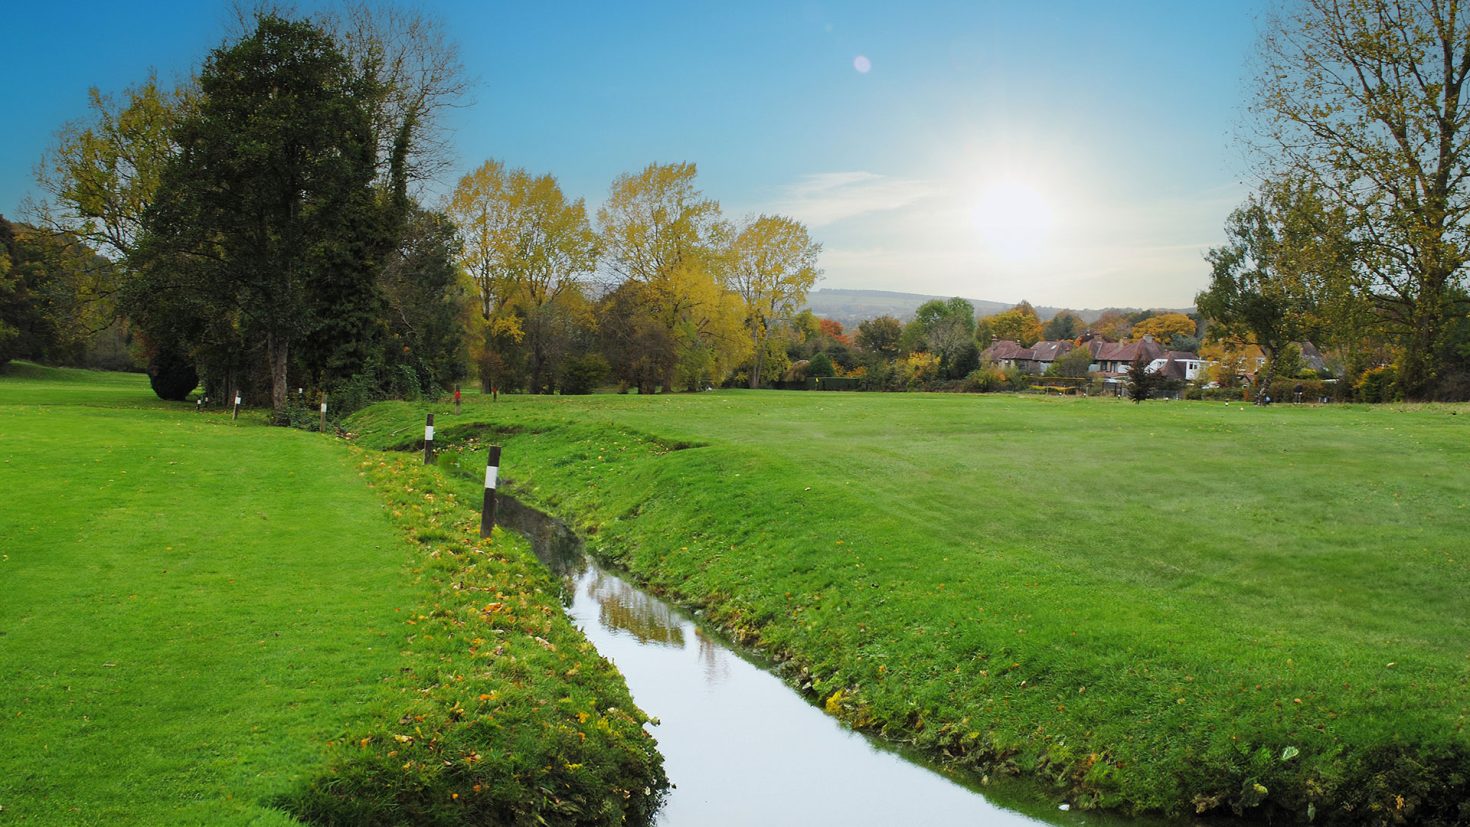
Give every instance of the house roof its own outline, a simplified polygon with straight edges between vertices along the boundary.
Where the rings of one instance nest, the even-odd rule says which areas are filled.
[[[986,361],[996,362],[1004,360],[1027,359],[1031,358],[1029,349],[1023,348],[1014,340],[998,340],[982,352],[982,356]]]
[[[1030,348],[1032,355],[1030,359],[1041,362],[1053,362],[1060,356],[1074,349],[1075,345],[1069,340],[1040,341]]]
[[[1088,344],[1092,347],[1092,357],[1095,362],[1113,361],[1130,363],[1140,358],[1150,361],[1164,356],[1164,348],[1150,339],[1144,339],[1136,342],[1118,343],[1094,340]]]
[[[1301,352],[1304,365],[1314,370],[1322,371],[1327,369],[1326,360],[1319,350],[1309,341],[1296,342]]]

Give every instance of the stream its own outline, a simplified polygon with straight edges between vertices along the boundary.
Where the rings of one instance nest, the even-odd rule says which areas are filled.
[[[1023,814],[851,730],[810,703],[746,654],[737,653],[713,631],[600,566],[583,552],[581,541],[562,523],[501,494],[498,523],[528,537],[541,561],[572,584],[568,614],[599,652],[617,665],[639,707],[660,722],[651,728],[673,786],[656,823],[673,827],[764,824],[843,825],[954,825],[1121,824],[1121,818],[1058,810],[1059,805],[1019,796],[1017,805],[1036,815]]]

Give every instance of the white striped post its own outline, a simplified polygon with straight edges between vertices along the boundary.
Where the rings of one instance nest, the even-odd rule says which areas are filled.
[[[426,418],[424,445],[424,465],[432,465],[434,461],[434,413],[427,413]]]
[[[495,522],[496,490],[501,450],[501,446],[493,445],[489,448],[488,460],[485,477],[485,486],[480,533],[481,538],[487,538],[491,535]]]
[[[324,433],[326,432],[326,418],[327,408],[326,393],[323,391],[320,404],[320,415],[319,430]]]
[[[241,393],[237,390],[234,395],[232,414],[232,421],[237,420],[239,411],[242,401]]]
[[[196,412],[202,413],[202,408],[204,400],[202,396],[196,399]]]

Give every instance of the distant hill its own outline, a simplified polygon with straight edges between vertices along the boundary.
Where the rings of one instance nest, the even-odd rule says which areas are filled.
[[[808,308],[817,316],[841,322],[847,328],[861,321],[883,315],[892,315],[903,321],[911,319],[919,306],[933,299],[946,299],[951,297],[878,290],[857,290],[822,288],[808,294]],[[1044,306],[1035,306],[1039,319],[1046,321],[1062,310],[1069,310],[1087,322],[1093,322],[1109,309],[1133,312],[1141,308],[1077,309]],[[976,316],[987,316],[1009,309],[1014,303],[999,302],[966,298],[975,308]],[[1166,310],[1192,313],[1192,308]]]

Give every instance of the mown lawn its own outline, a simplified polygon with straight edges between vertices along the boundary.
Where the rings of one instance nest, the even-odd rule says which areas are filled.
[[[459,418],[439,413],[440,441],[479,436],[505,445],[502,472],[512,489],[578,522],[601,550],[656,587],[708,612],[746,639],[790,657],[794,681],[854,724],[923,746],[958,764],[1017,771],[1053,783],[1080,804],[1182,813],[1281,810],[1300,820],[1470,820],[1470,426],[1470,407],[1291,407],[986,396],[721,392],[700,395],[474,399]],[[422,407],[387,403],[350,420],[364,445],[411,446],[421,437]],[[484,457],[449,458],[476,475]]]
[[[0,537],[4,538],[0,572],[0,802],[6,816],[25,823],[271,823],[290,819],[265,805],[323,759],[324,741],[367,710],[380,678],[394,669],[401,633],[395,609],[413,606],[414,586],[405,572],[408,551],[338,444],[316,435],[267,429],[250,416],[238,423],[156,401],[144,376],[47,371],[21,366],[0,379]]]
[[[437,517],[430,472],[365,460],[332,437],[264,426],[259,412],[231,419],[155,400],[143,376],[53,370],[21,364],[0,371],[0,806],[0,822],[32,824],[296,824],[292,814],[383,823],[419,820],[529,822],[572,805],[615,819],[656,805],[663,778],[657,755],[619,676],[565,621],[550,576],[538,575],[525,544],[507,536],[492,548]],[[501,618],[478,608],[494,598],[519,610]],[[580,726],[596,730],[567,749],[550,738],[575,739]],[[469,638],[482,634],[503,646],[490,654]]]

